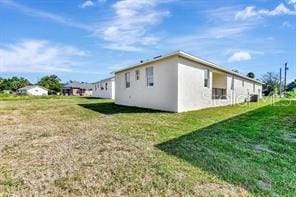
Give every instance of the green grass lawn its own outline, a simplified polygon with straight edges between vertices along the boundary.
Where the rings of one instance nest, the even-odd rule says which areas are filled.
[[[0,194],[6,194],[71,195],[195,195],[209,196],[226,195],[230,196],[263,195],[283,195],[294,196],[296,192],[296,121],[296,100],[286,101],[280,101],[270,106],[271,102],[264,102],[214,108],[178,114],[151,110],[119,106],[106,99],[101,99],[70,97],[51,97],[47,98],[29,97],[0,97],[0,176]]]

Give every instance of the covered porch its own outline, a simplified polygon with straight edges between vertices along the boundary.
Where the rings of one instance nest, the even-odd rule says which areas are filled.
[[[226,100],[227,98],[227,74],[218,71],[214,71],[213,73],[212,71],[212,99],[215,100]]]

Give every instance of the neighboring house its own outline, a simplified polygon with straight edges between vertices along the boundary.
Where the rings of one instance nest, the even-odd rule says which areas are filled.
[[[93,97],[103,98],[107,98],[114,99],[115,97],[115,84],[114,77],[113,77],[106,79],[93,83]]]
[[[43,96],[48,95],[48,89],[45,88],[37,85],[32,85],[34,86],[28,86],[21,88],[16,91],[17,94],[24,94],[36,96]]]
[[[75,82],[71,82],[65,85],[64,86],[62,92],[63,95],[68,96],[92,96],[92,84],[86,83],[77,82],[73,81]]]
[[[244,102],[248,100],[255,100],[262,97],[262,83],[256,80],[247,77],[226,69],[215,64],[196,57],[181,51],[179,51],[164,56],[160,56],[150,60],[135,65],[115,72],[115,103],[121,105],[141,107],[176,112],[182,112],[217,106],[227,105]]]
[[[3,90],[3,93],[6,94],[11,94],[13,92],[10,90]]]

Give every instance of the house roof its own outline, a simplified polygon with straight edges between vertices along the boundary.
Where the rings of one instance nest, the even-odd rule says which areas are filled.
[[[163,56],[159,56],[154,58],[150,60],[145,61],[126,68],[121,69],[114,72],[115,74],[121,72],[129,70],[135,68],[139,67],[152,63],[165,59],[170,57],[177,56],[182,57],[189,60],[202,64],[202,65],[210,67],[233,75],[236,76],[243,78],[247,80],[262,84],[263,83],[259,81],[240,74],[233,71],[227,69],[223,67],[211,62],[192,55],[188,53],[181,51],[175,51],[177,52],[170,53]]]
[[[26,90],[30,90],[30,89],[38,87],[47,91],[48,91],[48,89],[38,85],[33,85],[29,86],[26,86],[22,88],[17,89],[20,91]]]
[[[103,79],[99,81],[92,83],[93,84],[101,83],[104,82],[112,80],[112,82],[115,78],[116,77],[111,77],[109,78]]]
[[[92,84],[87,83],[75,82],[76,81],[68,83],[65,85],[64,84],[64,89],[71,88],[75,88],[84,89],[89,90],[87,89],[92,89]]]

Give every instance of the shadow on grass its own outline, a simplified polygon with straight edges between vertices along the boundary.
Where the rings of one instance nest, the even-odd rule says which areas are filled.
[[[80,97],[85,99],[92,100],[109,100],[107,99],[98,97],[86,96],[85,96]]]
[[[202,129],[194,131],[188,134],[157,145],[156,147],[169,154],[184,160],[195,166],[203,169],[230,183],[243,187],[249,191],[254,193],[269,194],[273,193],[284,195],[295,194],[296,188],[295,180],[296,168],[294,168],[296,160],[296,148],[295,144],[296,132],[295,128],[296,106],[296,102],[294,102],[288,107],[281,105],[263,107],[255,110],[212,125]]]
[[[151,109],[147,109],[135,107],[129,107],[125,106],[117,105],[112,102],[106,102],[102,103],[97,103],[83,104],[79,104],[79,106],[81,106],[87,109],[107,115],[117,114],[122,113],[162,113],[162,111],[153,110]]]

